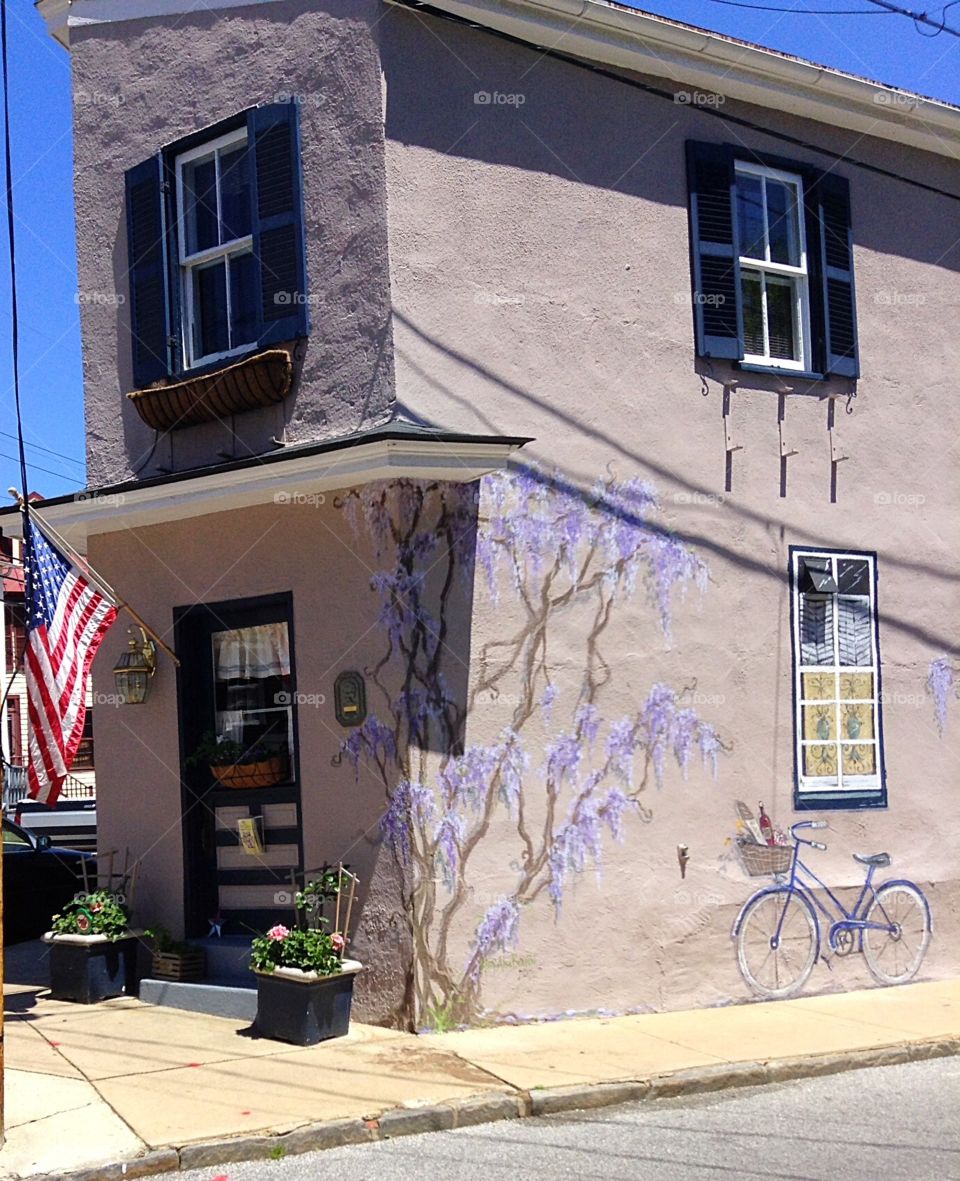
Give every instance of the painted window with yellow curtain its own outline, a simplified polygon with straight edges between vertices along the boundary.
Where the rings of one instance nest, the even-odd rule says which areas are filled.
[[[791,556],[797,744],[797,802],[806,797],[837,806],[877,803],[883,788],[880,719],[879,663],[876,620],[875,555],[794,549]]]

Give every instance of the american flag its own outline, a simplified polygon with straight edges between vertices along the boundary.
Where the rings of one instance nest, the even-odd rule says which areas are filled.
[[[28,515],[24,528],[24,553],[27,624],[26,668],[29,732],[29,757],[28,780],[30,797],[50,806],[55,804],[82,738],[86,711],[86,692],[90,666],[105,633],[117,616],[116,606],[75,563],[61,553]]]

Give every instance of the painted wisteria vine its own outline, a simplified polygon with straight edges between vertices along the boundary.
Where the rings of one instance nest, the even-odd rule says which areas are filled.
[[[608,717],[601,705],[613,672],[601,644],[612,613],[631,601],[650,605],[668,643],[674,602],[691,587],[706,587],[707,569],[691,549],[652,520],[658,504],[653,487],[638,480],[602,480],[586,493],[555,476],[530,468],[485,477],[481,486],[400,482],[354,490],[342,502],[357,534],[370,536],[383,567],[372,576],[387,648],[370,675],[380,694],[364,723],[343,746],[356,769],[372,770],[383,782],[388,796],[380,831],[402,867],[403,902],[413,948],[403,1020],[416,1024],[468,1023],[480,1014],[483,968],[491,956],[517,946],[526,909],[542,900],[560,920],[571,885],[587,868],[602,868],[605,840],[623,841],[631,822],[651,819],[642,797],[650,784],[663,784],[671,759],[684,776],[695,756],[715,771],[723,745],[716,731],[686,703],[687,690],[654,682],[634,712]],[[466,962],[452,950],[459,930],[476,910],[470,870],[485,837],[506,818],[515,845],[503,849],[503,895],[489,901],[475,926]],[[493,610],[504,627],[472,657],[470,683],[451,639],[468,631],[471,610]],[[483,743],[466,743],[480,705],[500,703],[504,725]],[[574,616],[578,623],[562,632],[564,680],[558,680],[550,646],[561,644],[559,617]],[[478,609],[471,594],[490,596]]]
[[[933,698],[935,717],[939,733],[943,735],[947,720],[949,699],[958,695],[955,670],[948,657],[942,656],[931,661],[928,672],[927,688]]]

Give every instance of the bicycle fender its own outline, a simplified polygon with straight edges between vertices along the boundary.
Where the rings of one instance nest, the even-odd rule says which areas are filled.
[[[932,912],[927,897],[917,884],[906,879],[891,879],[882,882],[874,888],[877,892],[884,887],[893,886],[904,886],[909,887],[917,892],[920,896],[923,902],[929,928],[931,934],[933,933]]]

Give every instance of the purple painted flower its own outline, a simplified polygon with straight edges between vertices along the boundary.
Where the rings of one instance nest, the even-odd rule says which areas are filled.
[[[477,928],[473,943],[475,950],[471,963],[471,972],[474,978],[478,977],[484,959],[496,950],[505,951],[516,946],[518,939],[519,905],[514,897],[504,897],[487,910]]]
[[[408,864],[411,856],[414,825],[421,831],[431,820],[435,811],[433,796],[429,789],[404,778],[396,786],[388,802],[388,806],[380,821],[381,836],[391,847],[401,863]]]
[[[947,720],[948,700],[954,688],[955,680],[955,674],[949,660],[945,655],[932,661],[929,666],[927,682],[927,687],[933,698],[938,731],[942,736]]]
[[[545,768],[547,779],[557,787],[566,779],[573,780],[576,776],[583,754],[583,750],[577,736],[570,734],[561,734],[555,741],[546,746],[546,763]]]
[[[540,704],[545,724],[549,726],[553,706],[559,694],[559,687],[553,683],[548,683],[543,692]]]

